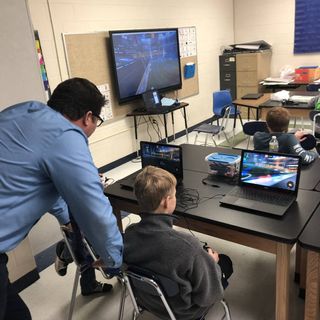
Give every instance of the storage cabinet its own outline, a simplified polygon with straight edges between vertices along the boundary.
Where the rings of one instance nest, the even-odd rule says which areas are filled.
[[[263,52],[249,53],[240,53],[232,55],[223,55],[219,56],[220,78],[220,90],[229,89],[233,99],[239,99],[246,94],[251,93],[257,93],[262,91],[262,87],[258,83],[270,75],[271,51],[261,51]],[[246,111],[248,110],[242,110],[243,118],[247,117]]]
[[[236,75],[237,99],[248,93],[257,93],[261,91],[260,87],[259,82],[264,79],[270,75],[271,51],[263,51],[263,52],[253,53],[248,53],[238,54],[236,58]]]
[[[232,98],[232,99],[236,99],[237,94],[236,89],[236,55],[220,55],[219,58],[220,81],[220,90],[226,90],[224,89],[230,90]]]

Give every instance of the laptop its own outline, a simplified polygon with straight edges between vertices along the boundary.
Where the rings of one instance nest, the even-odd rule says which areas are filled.
[[[150,142],[142,141],[141,140],[140,145],[141,160],[142,168],[144,168],[149,165],[155,166],[166,170],[173,174],[176,177],[178,186],[182,182],[183,178],[182,150],[181,146]],[[133,190],[134,186],[135,179],[137,175],[142,169],[119,181],[121,188]]]
[[[238,209],[242,209],[275,216],[283,216],[290,206],[295,202],[297,195],[301,169],[301,159],[297,156],[284,154],[247,150],[242,150],[242,156],[241,158],[238,185],[223,197],[220,201],[221,205]]]
[[[255,100],[261,98],[263,95],[263,93],[250,93],[248,94],[247,94],[241,97],[241,99],[248,99],[252,100],[250,99]]]

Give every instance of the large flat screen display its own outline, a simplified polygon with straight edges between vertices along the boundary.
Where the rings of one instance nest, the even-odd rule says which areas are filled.
[[[181,88],[181,79],[180,60],[178,36],[178,29],[173,29],[134,30],[128,31],[110,31],[111,52],[113,60],[113,67],[115,75],[116,84],[119,103],[121,103],[140,97],[142,93],[152,89],[156,89],[162,92]]]

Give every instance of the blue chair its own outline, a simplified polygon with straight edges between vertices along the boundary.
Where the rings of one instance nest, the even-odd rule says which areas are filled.
[[[222,90],[220,91],[213,92],[213,113],[214,113],[211,124],[213,121],[217,121],[217,125],[219,126],[219,120],[224,116],[223,112],[226,107],[230,106],[230,118],[234,118],[239,117],[242,127],[243,123],[239,109],[235,115],[235,107],[232,103],[232,98],[229,90]]]

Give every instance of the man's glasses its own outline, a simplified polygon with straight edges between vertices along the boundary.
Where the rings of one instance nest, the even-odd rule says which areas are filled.
[[[92,115],[97,118],[96,126],[98,127],[101,126],[104,121],[99,115],[93,114]]]

